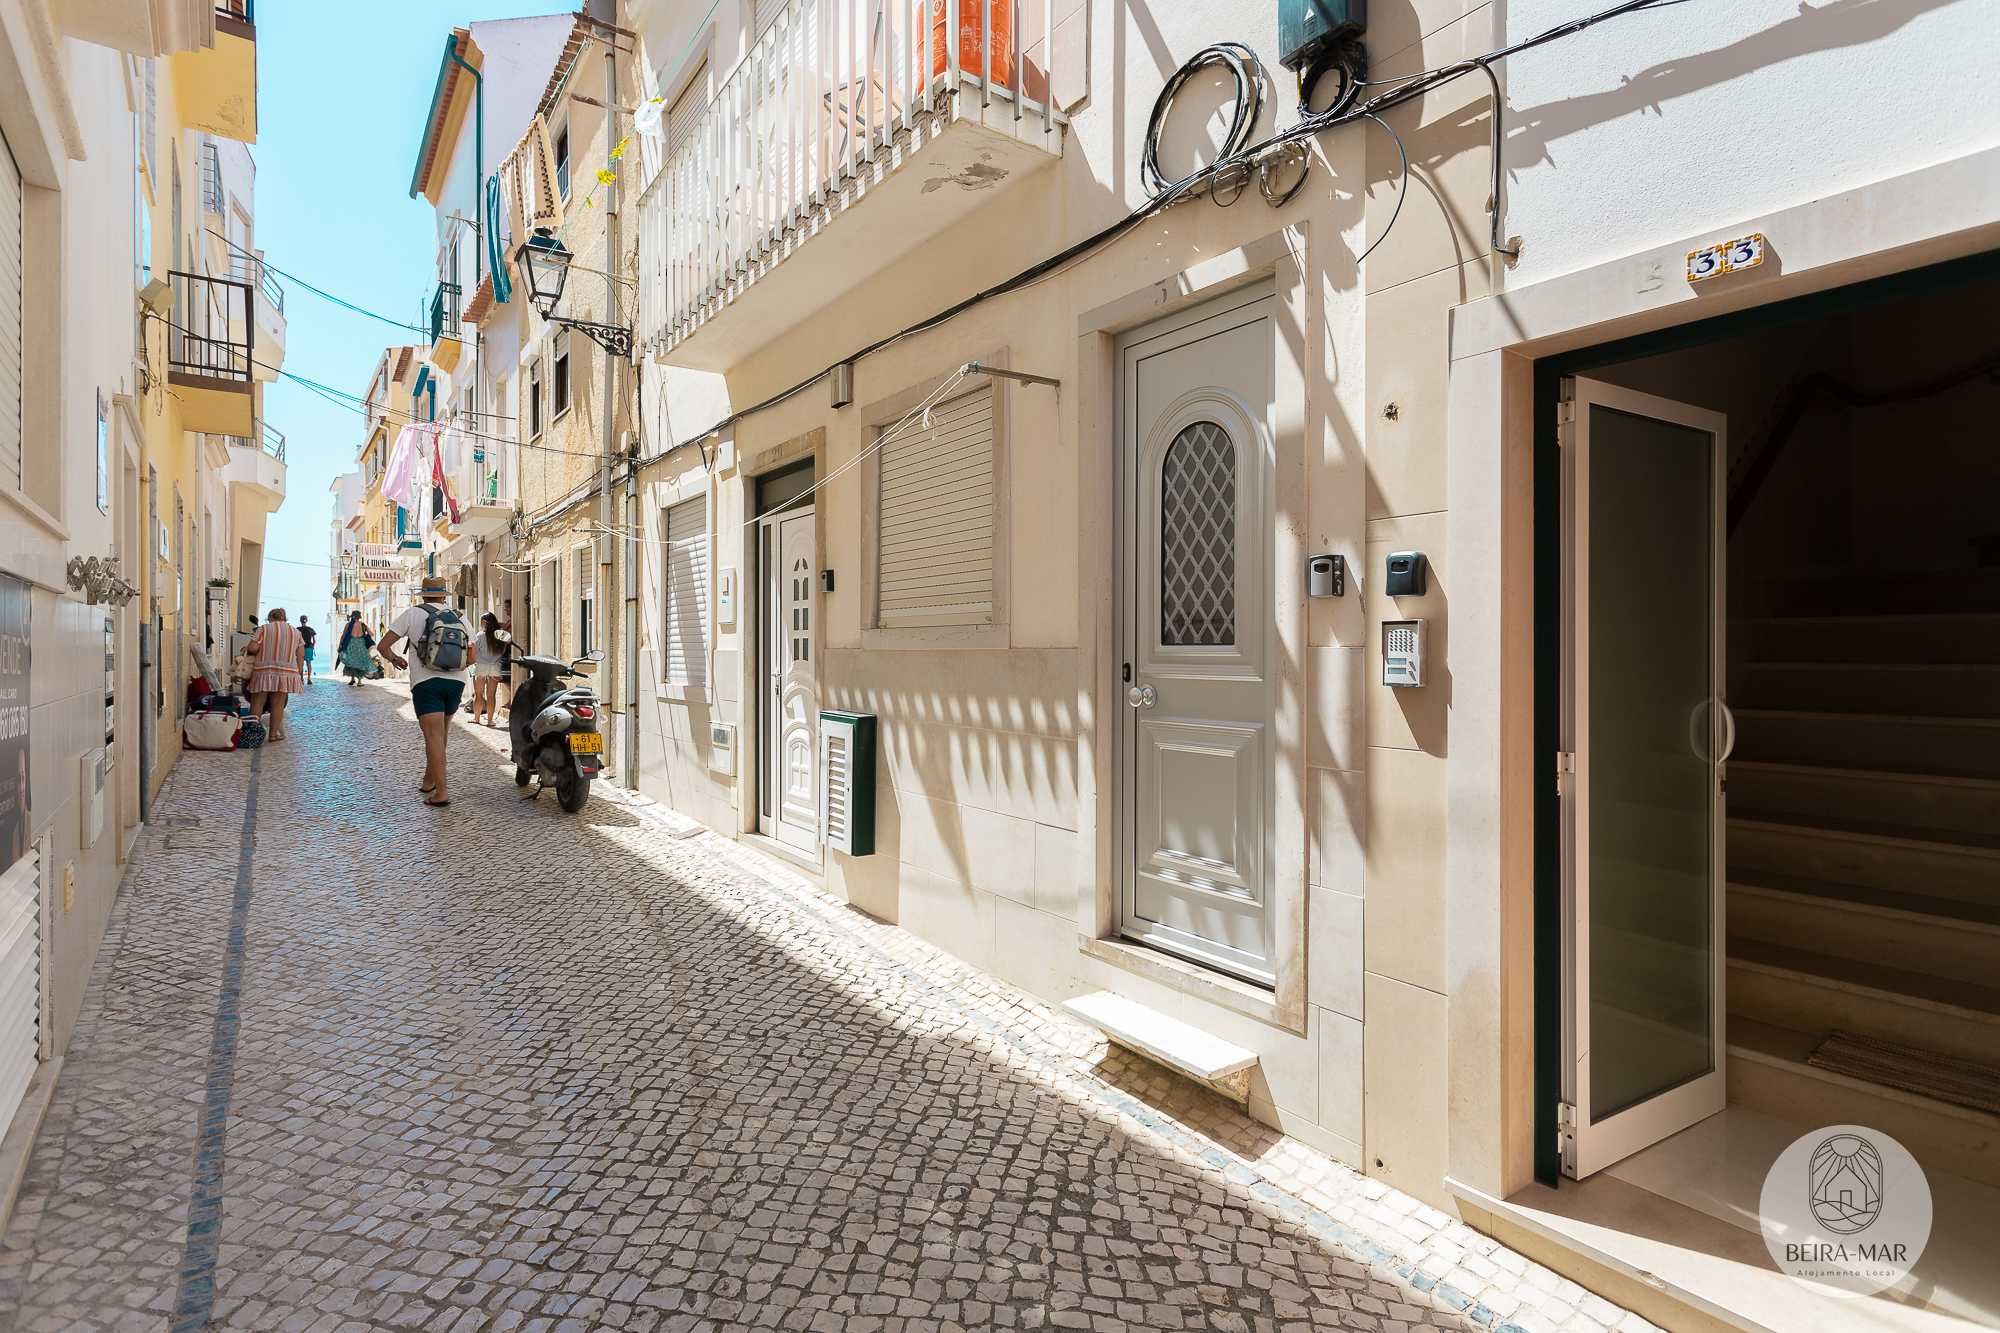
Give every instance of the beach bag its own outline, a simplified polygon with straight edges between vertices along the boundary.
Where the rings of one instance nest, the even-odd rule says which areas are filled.
[[[238,747],[240,730],[246,724],[236,713],[219,709],[206,709],[188,713],[183,722],[184,743],[189,749],[204,750],[231,750]]]
[[[426,605],[422,609],[426,616],[426,626],[415,647],[417,659],[433,671],[454,672],[464,670],[469,658],[470,633],[456,610]]]
[[[267,728],[260,717],[253,716],[240,719],[240,733],[237,739],[236,748],[241,749],[261,748],[267,737]]]

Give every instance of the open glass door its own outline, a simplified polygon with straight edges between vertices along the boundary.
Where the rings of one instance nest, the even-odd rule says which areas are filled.
[[[1560,780],[1563,794],[1566,994],[1563,1129],[1563,1173],[1583,1178],[1724,1108],[1724,767],[1735,733],[1723,698],[1725,422],[1722,415],[1598,382],[1574,378],[1563,383],[1566,671]]]

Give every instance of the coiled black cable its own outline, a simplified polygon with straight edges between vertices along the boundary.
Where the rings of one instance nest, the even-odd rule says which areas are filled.
[[[1255,52],[1245,44],[1231,41],[1213,44],[1196,53],[1169,77],[1156,99],[1150,115],[1142,153],[1141,180],[1150,195],[1156,198],[1171,192],[1195,175],[1216,171],[1241,156],[1248,145],[1262,109],[1265,79],[1262,64]],[[1163,129],[1174,98],[1195,74],[1213,65],[1223,65],[1234,77],[1236,91],[1233,118],[1215,161],[1178,180],[1168,181],[1159,165],[1158,152]]]

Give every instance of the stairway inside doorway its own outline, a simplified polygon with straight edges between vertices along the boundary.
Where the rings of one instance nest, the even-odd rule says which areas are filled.
[[[1762,616],[1732,624],[1739,745],[1728,770],[1728,994],[1730,1102],[1807,1124],[1862,1123],[1890,1132],[1932,1169],[2000,1185],[2000,570],[1989,579],[1958,579],[1961,609],[1889,610],[1848,588],[1800,587],[1783,596],[1799,614]]]

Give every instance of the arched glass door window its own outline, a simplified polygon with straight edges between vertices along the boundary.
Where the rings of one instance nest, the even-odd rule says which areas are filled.
[[[1235,442],[1221,424],[1204,420],[1189,424],[1176,435],[1163,456],[1160,492],[1160,641],[1163,646],[1233,646],[1236,641],[1237,452]]]

